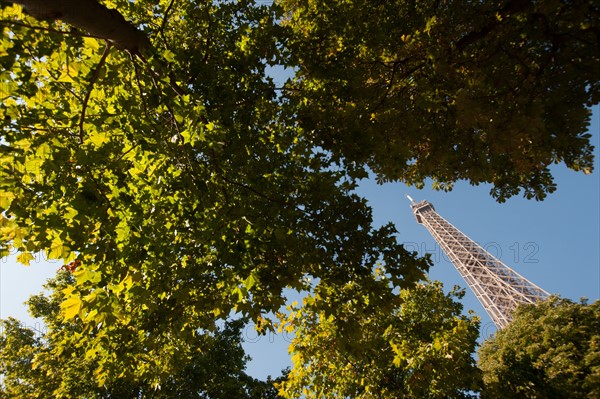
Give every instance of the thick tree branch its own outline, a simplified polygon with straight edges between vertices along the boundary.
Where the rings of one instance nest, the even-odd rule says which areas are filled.
[[[17,0],[12,2],[22,5],[25,12],[40,20],[60,20],[88,33],[94,37],[105,39],[117,48],[126,50],[132,54],[138,56],[145,62],[152,58],[153,52],[153,47],[147,36],[128,21],[116,10],[107,8],[96,0]],[[178,85],[173,75],[160,59],[155,59],[152,67],[157,68],[157,72],[170,76],[170,86],[178,96],[185,94],[185,90]],[[173,3],[171,2],[163,20],[163,28]]]
[[[151,49],[151,44],[147,36],[124,18],[117,10],[107,8],[96,0],[18,0],[13,2],[22,5],[26,12],[35,18],[41,20],[61,20],[93,35],[109,41],[118,48],[127,50],[136,54],[143,54]]]

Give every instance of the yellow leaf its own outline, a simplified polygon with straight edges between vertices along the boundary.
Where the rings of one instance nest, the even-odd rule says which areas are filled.
[[[94,321],[97,315],[98,315],[98,311],[97,309],[93,309],[85,315],[84,320],[85,321]]]
[[[63,245],[62,240],[55,238],[52,243],[50,249],[46,251],[48,259],[63,259],[69,256],[71,252],[69,247]]]
[[[57,80],[58,82],[75,83],[75,82],[72,78],[72,77],[65,73],[62,73]]]
[[[78,296],[71,296],[61,304],[61,306],[65,320],[69,320],[73,318],[78,314],[82,307],[82,302]]]
[[[18,262],[26,266],[28,266],[30,265],[30,261],[34,259],[34,256],[29,252],[25,252],[20,254],[17,256],[17,262]]]
[[[128,274],[123,280],[122,283],[127,290],[131,289],[134,283],[133,282],[133,278],[132,276]]]
[[[172,62],[175,60],[175,56],[174,53],[169,50],[165,50],[162,54],[162,55],[168,62]]]
[[[84,40],[84,47],[94,49],[92,50],[97,50],[100,48],[100,44],[99,44],[97,39],[92,38],[88,37],[84,37],[83,42]]]
[[[0,209],[4,210],[8,208],[12,202],[12,201],[15,197],[15,194],[11,192],[0,192]]]
[[[109,142],[111,140],[110,139],[106,134],[102,133],[90,133],[87,139],[93,143],[95,147],[100,147],[104,144]]]
[[[97,351],[93,348],[88,350],[87,350],[85,354],[85,359],[87,360],[91,359],[96,356]]]

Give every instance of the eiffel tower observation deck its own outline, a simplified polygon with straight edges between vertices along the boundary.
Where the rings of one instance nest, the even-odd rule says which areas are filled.
[[[547,292],[532,283],[504,264],[439,215],[432,204],[426,201],[415,202],[411,197],[407,196],[411,202],[411,207],[418,223],[426,227],[445,253],[476,296],[499,330],[506,327],[512,319],[512,314],[519,304],[530,303],[545,299],[549,296]]]

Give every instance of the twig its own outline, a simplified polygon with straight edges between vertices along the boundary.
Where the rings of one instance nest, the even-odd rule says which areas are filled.
[[[165,29],[169,14],[175,1],[176,0],[171,0],[166,10],[165,11],[163,19],[160,27],[159,32],[162,37],[164,42],[167,47],[170,47],[168,43],[164,34],[164,29]]]
[[[88,89],[82,104],[82,109],[79,124],[79,131],[80,141],[83,142],[84,133],[83,128],[85,117],[86,110],[93,87],[100,74],[100,71],[105,62],[111,48],[112,44],[108,41],[106,41],[106,46],[100,60],[97,65],[92,76],[88,85]]]
[[[226,182],[244,189],[249,191],[262,198],[274,203],[278,203],[283,205],[287,205],[286,204],[285,200],[281,200],[272,198],[264,194],[250,186],[246,184],[237,182],[229,179],[223,175],[221,175],[220,178]]]
[[[148,111],[147,103],[143,92],[142,91],[142,87],[141,82],[139,78],[139,73],[137,64],[134,56],[130,54],[132,63],[134,68],[134,76],[137,83],[138,88],[140,95],[140,99],[141,99],[144,112],[144,115],[148,118],[150,118]]]

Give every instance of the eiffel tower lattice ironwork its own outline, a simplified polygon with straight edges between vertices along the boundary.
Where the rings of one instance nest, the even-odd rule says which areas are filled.
[[[439,215],[435,210],[432,204],[426,201],[415,202],[411,197],[407,196],[412,203],[411,207],[418,223],[424,225],[441,247],[476,296],[499,329],[506,327],[512,319],[512,313],[520,303],[533,303],[547,298],[549,294],[514,271],[484,249]]]

